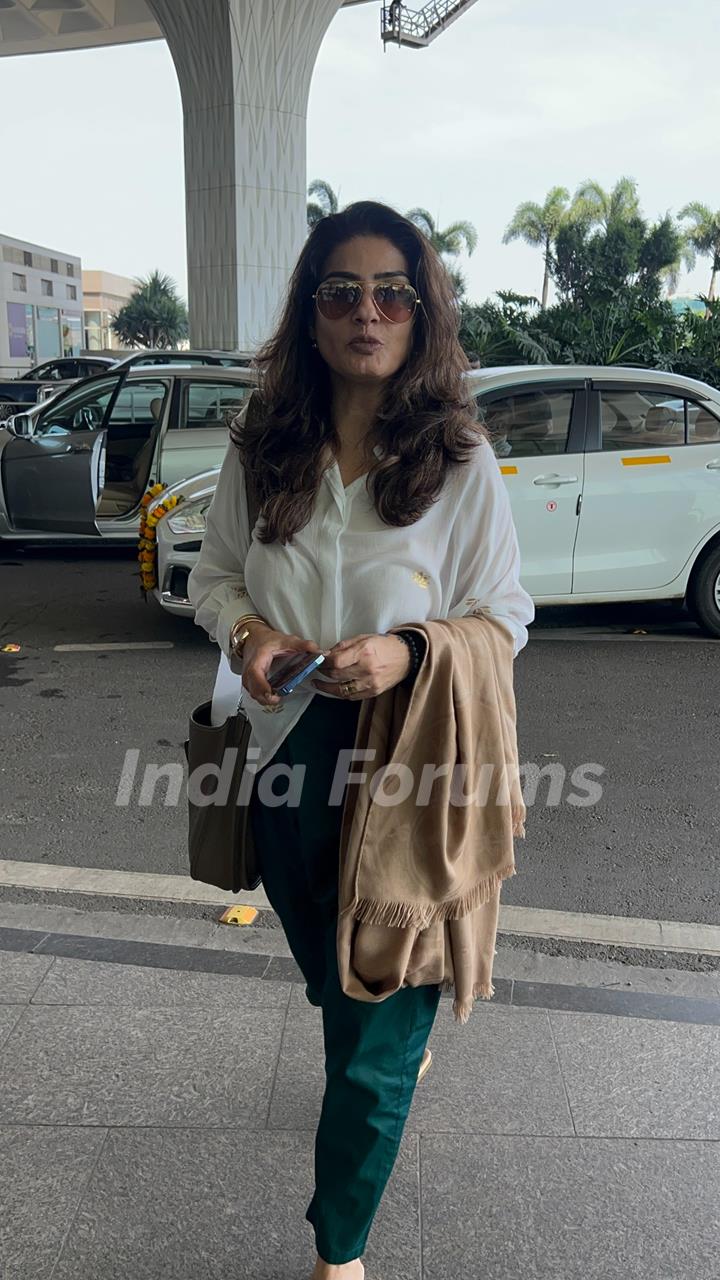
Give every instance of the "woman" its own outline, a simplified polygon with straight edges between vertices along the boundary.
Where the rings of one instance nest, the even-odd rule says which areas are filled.
[[[327,1083],[315,1147],[316,1189],[305,1216],[314,1228],[318,1256],[311,1280],[362,1280],[361,1255],[395,1159],[441,993],[437,986],[405,987],[378,1004],[345,997],[338,982],[336,947],[339,841],[342,805],[329,799],[339,752],[352,749],[361,702],[413,678],[421,659],[417,633],[387,635],[388,629],[419,621],[490,611],[511,632],[515,655],[526,642],[534,605],[519,583],[519,552],[504,484],[463,374],[469,366],[459,343],[457,310],[447,271],[425,236],[387,206],[363,201],[317,223],[299,257],[277,332],[260,354],[261,409],[235,425],[208,518],[202,552],[188,586],[198,621],[241,668],[259,770],[250,813],[264,887],[306,981],[307,998],[322,1009]],[[298,651],[326,655],[318,673],[283,700],[272,692],[267,673],[277,656]],[[258,801],[259,780],[270,764],[306,767],[299,802],[278,807]],[[244,475],[256,490],[262,512],[254,533],[249,530]]]

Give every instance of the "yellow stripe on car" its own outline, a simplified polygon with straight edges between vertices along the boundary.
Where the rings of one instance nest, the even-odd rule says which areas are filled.
[[[503,465],[499,467],[502,475],[513,475],[518,473],[517,466]]]
[[[638,456],[623,457],[621,460],[623,466],[641,465],[670,463],[671,459],[669,455],[658,455],[648,456],[636,455]]]

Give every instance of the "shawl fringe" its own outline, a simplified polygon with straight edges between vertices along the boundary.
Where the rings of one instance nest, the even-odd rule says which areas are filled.
[[[396,928],[412,928],[423,930],[434,924],[461,918],[486,904],[499,889],[502,881],[516,874],[514,863],[508,863],[497,872],[483,879],[464,895],[444,903],[430,904],[385,901],[369,898],[358,899],[343,910],[342,915],[349,915],[358,923]]]
[[[495,989],[491,981],[474,984],[472,995],[469,999],[462,1001],[454,998],[452,1007],[455,1021],[461,1024],[468,1023],[475,999],[491,1000],[495,993]],[[441,985],[442,994],[447,994],[453,991],[455,984],[453,979],[444,979]]]

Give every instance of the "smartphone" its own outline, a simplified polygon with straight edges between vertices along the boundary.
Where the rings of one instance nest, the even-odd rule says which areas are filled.
[[[278,665],[272,664],[267,677],[273,692],[282,696],[286,696],[291,692],[304,680],[324,662],[325,658],[323,654],[312,655],[300,653],[279,661]]]

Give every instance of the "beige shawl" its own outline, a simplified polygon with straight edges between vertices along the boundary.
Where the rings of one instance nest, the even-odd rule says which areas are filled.
[[[399,685],[362,704],[354,749],[374,754],[356,757],[349,771],[359,781],[347,785],[341,829],[337,945],[340,982],[346,995],[367,1002],[382,1001],[402,987],[432,984],[455,992],[453,1008],[457,1022],[467,1023],[475,999],[493,997],[492,973],[502,880],[515,874],[513,837],[525,835],[525,808],[519,779],[513,671],[513,641],[508,631],[488,614],[410,624],[427,638],[426,654],[411,689]]]

